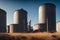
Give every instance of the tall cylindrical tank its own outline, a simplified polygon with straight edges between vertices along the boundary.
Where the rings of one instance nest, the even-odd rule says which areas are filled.
[[[14,13],[14,24],[19,24],[20,29],[22,29],[21,31],[25,32],[24,31],[27,31],[27,11],[24,10],[24,9],[19,9],[15,11],[15,13]],[[23,31],[23,30],[25,30]]]
[[[0,9],[0,32],[6,32],[6,11],[2,9]]]
[[[45,25],[47,29],[46,30],[50,32],[55,32],[56,30],[56,6],[54,4],[50,3],[44,3],[46,4],[42,4],[40,7],[39,5],[39,23],[42,24],[47,24]]]

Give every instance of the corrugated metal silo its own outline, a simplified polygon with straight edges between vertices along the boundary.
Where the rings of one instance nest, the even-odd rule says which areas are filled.
[[[14,16],[14,24],[18,24],[20,29],[21,29],[21,32],[26,32],[27,30],[27,11],[26,11],[23,9],[19,9],[15,11]]]
[[[0,32],[6,32],[6,11],[2,9],[0,9]]]
[[[44,3],[46,4],[41,4],[43,5],[39,6],[39,23],[42,25],[46,24],[45,25],[44,29],[45,27],[46,29],[45,30],[49,32],[55,32],[56,30],[56,6],[54,4],[50,3]]]

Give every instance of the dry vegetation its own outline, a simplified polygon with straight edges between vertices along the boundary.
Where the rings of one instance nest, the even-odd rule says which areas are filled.
[[[0,33],[0,40],[60,40],[60,33],[48,33],[45,32],[41,33]]]

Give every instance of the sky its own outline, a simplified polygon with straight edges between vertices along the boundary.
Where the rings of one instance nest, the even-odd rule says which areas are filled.
[[[28,12],[27,16],[28,14],[28,20],[27,18],[28,22],[30,19],[32,22],[32,26],[37,23],[38,23],[38,13],[39,9],[38,9],[41,4],[48,3],[54,3],[56,6],[56,21],[60,20],[60,2],[59,4],[60,1],[58,0],[0,0],[0,8],[6,11],[7,13],[6,17],[8,18],[6,18],[7,20],[6,19],[7,25],[13,24],[14,23],[13,19],[15,10],[20,9],[22,8]]]

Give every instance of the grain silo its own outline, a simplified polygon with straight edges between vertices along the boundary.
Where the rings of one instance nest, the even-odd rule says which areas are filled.
[[[2,9],[0,9],[0,32],[6,32],[6,11]]]
[[[50,3],[46,3],[39,6],[39,23],[42,25],[39,27],[43,27],[42,31],[44,29],[46,31],[51,32],[55,32],[56,30],[56,6],[54,4]]]
[[[27,11],[23,9],[19,9],[15,11],[14,16],[14,24],[18,24],[19,25],[19,29],[17,29],[21,31],[19,32],[26,32],[27,30]]]

